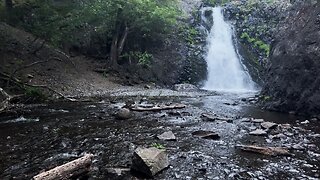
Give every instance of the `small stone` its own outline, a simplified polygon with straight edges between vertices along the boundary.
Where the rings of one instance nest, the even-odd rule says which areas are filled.
[[[147,89],[151,89],[151,86],[149,85],[145,85],[144,88]]]
[[[107,168],[107,172],[108,174],[112,174],[117,176],[121,176],[125,175],[130,172],[130,168]]]
[[[295,111],[291,111],[290,110],[289,114],[293,115],[297,113]]]
[[[132,115],[130,110],[126,108],[123,108],[119,110],[116,114],[116,118],[122,120],[128,119],[131,118]]]
[[[200,89],[194,85],[185,83],[186,84],[178,84],[174,85],[174,90],[179,91],[196,91]]]
[[[281,128],[287,129],[291,128],[291,125],[289,124],[281,124]]]
[[[312,136],[310,137],[316,138],[320,138],[320,134],[314,134],[309,136]]]
[[[167,131],[169,132],[165,132],[160,135],[157,136],[157,138],[161,140],[172,141],[176,141],[176,138],[173,132],[171,131]]]
[[[261,129],[256,129],[258,130],[253,131],[248,134],[258,136],[263,136],[267,135],[267,132],[266,131]]]
[[[242,117],[241,122],[250,122],[250,119],[248,118],[243,118]]]
[[[283,134],[281,132],[280,134],[272,135],[269,137],[272,139],[283,139],[287,137]]]
[[[31,79],[35,77],[31,74],[27,74],[27,78]]]
[[[311,121],[318,121],[318,119],[316,118],[312,118]]]
[[[264,119],[252,119],[251,121],[254,123],[263,123],[264,121]]]
[[[135,151],[133,156],[131,169],[142,173],[150,177],[152,177],[161,171],[169,166],[169,160],[168,156],[165,151],[166,150],[161,150],[154,147],[150,147],[152,148],[137,148]]]
[[[302,145],[298,144],[296,144],[291,147],[295,150],[304,150],[305,149]]]
[[[205,139],[217,140],[221,138],[220,137],[217,133],[211,131],[207,131],[199,130],[200,131],[196,131],[191,134],[194,136],[199,137]]]
[[[308,120],[304,120],[306,121],[301,122],[301,124],[306,124],[310,123]]]
[[[271,129],[277,127],[277,124],[272,122],[263,122],[262,124],[261,122],[261,127],[265,129]]]

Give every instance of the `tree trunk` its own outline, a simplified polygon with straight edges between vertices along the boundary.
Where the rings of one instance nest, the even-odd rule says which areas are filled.
[[[117,64],[118,58],[118,33],[116,33],[113,37],[111,48],[110,53],[110,62],[112,67],[115,68],[118,66],[118,62]]]
[[[12,0],[5,0],[6,9],[9,10],[11,10],[13,8],[13,4]]]
[[[118,55],[119,57],[122,53],[125,43],[126,40],[129,32],[129,30],[128,26],[125,26],[125,28],[122,36],[120,42],[118,49]]]

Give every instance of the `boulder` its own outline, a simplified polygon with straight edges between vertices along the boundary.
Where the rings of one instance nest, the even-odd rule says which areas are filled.
[[[131,169],[135,171],[140,172],[146,175],[147,176],[152,177],[161,171],[169,166],[169,159],[167,154],[165,150],[161,150],[154,147],[150,147],[152,148],[137,148],[133,154],[132,163]]]
[[[126,108],[121,108],[116,114],[116,118],[122,120],[128,119],[132,117],[132,114],[130,110]]]
[[[162,140],[171,141],[175,141],[176,139],[176,138],[172,131],[167,131],[169,132],[165,132],[160,135],[157,136],[158,139]]]

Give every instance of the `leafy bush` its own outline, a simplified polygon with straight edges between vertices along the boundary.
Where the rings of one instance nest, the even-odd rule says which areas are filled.
[[[151,146],[156,148],[159,149],[165,149],[165,147],[161,144],[157,143],[153,143]]]
[[[34,101],[41,101],[46,99],[46,97],[42,92],[40,89],[32,87],[28,87],[27,89],[26,87],[25,94],[26,96],[29,100]]]
[[[266,56],[269,56],[270,52],[270,45],[267,44],[262,41],[255,38],[250,37],[248,33],[245,32],[241,34],[240,38],[247,41],[253,45],[253,46],[258,48],[266,54]]]

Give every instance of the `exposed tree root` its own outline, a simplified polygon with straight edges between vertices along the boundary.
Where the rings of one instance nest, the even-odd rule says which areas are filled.
[[[11,77],[11,76],[2,72],[0,72],[0,76],[4,76],[2,77],[0,77],[1,79],[8,80],[9,78],[13,78],[10,80],[13,82],[21,88],[25,89],[26,86],[29,87],[41,88],[46,89],[54,93],[55,94],[56,94],[62,98],[73,102],[77,100],[64,96],[62,93],[61,93],[57,91],[52,88],[45,85],[35,85],[21,82],[19,79]]]

